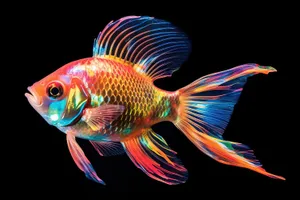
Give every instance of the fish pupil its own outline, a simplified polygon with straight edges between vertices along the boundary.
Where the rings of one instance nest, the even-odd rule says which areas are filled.
[[[51,89],[51,95],[55,96],[59,94],[59,89],[56,87],[55,87]]]
[[[61,96],[63,94],[63,90],[61,85],[58,83],[53,83],[49,85],[48,88],[48,96],[53,98],[57,98]]]

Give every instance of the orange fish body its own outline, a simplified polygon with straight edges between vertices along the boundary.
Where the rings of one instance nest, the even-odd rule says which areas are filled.
[[[108,126],[104,126],[99,130],[93,130],[86,122],[81,120],[72,125],[60,129],[64,132],[72,131],[78,137],[91,140],[117,141],[121,141],[129,137],[137,136],[142,133],[141,130],[149,128],[154,124],[163,121],[175,120],[177,113],[178,96],[176,92],[168,92],[155,87],[151,79],[135,71],[130,65],[121,63],[113,59],[93,58],[87,58],[72,62],[64,66],[57,73],[64,71],[65,74],[69,74],[80,78],[88,89],[89,101],[87,108],[93,108],[108,104],[113,105],[121,105],[125,107],[124,111],[114,120]]]
[[[168,22],[149,17],[128,16],[108,24],[99,35],[94,44],[92,57],[78,60],[67,64],[41,80],[28,87],[29,93],[25,94],[30,104],[47,122],[66,134],[68,147],[72,157],[79,169],[85,173],[86,177],[96,182],[105,184],[103,180],[99,178],[90,162],[76,141],[76,138],[88,139],[100,156],[107,156],[118,155],[125,152],[136,166],[151,178],[164,183],[172,185],[186,182],[189,173],[178,157],[176,152],[171,149],[165,140],[151,129],[151,125],[164,121],[170,121],[202,152],[218,162],[229,165],[247,168],[272,178],[285,180],[284,178],[265,171],[249,147],[240,143],[223,140],[223,134],[234,108],[248,77],[261,73],[266,74],[277,71],[269,66],[263,66],[256,64],[245,64],[223,71],[207,75],[174,92],[164,91],[154,86],[153,82],[158,79],[171,76],[189,56],[191,45],[186,35],[181,31]]]

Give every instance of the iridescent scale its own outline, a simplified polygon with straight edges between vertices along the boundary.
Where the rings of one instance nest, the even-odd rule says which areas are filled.
[[[131,66],[127,66],[117,61],[98,58],[89,58],[78,61],[77,65],[71,62],[70,66],[69,73],[82,79],[90,94],[90,107],[94,108],[106,104],[125,105],[125,109],[122,115],[112,122],[111,122],[109,126],[104,127],[99,131],[92,131],[85,122],[81,121],[73,127],[82,134],[89,135],[89,139],[104,137],[117,138],[126,136],[134,131],[138,131],[142,128],[147,128],[160,121],[166,121],[175,116],[175,108],[178,102],[178,99],[175,93],[163,91],[157,88],[153,85],[152,80],[145,76],[142,76],[135,71]]]

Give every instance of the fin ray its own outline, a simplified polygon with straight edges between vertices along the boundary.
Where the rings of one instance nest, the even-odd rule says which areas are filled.
[[[153,132],[151,128],[143,131],[143,134],[137,138],[133,138],[129,140],[122,142],[124,148],[127,154],[136,166],[140,169],[146,174],[150,177],[154,179],[167,184],[172,185],[183,183],[187,180],[188,174],[187,170],[184,167],[181,162],[176,156],[176,152],[170,149],[170,148],[164,139],[159,135]]]
[[[259,73],[263,73],[267,74],[275,70],[274,68],[262,66],[250,63],[242,65],[223,71],[207,75],[193,82],[187,86],[179,90],[181,102],[184,102],[185,116],[189,119],[189,123],[198,125],[194,126],[194,127],[211,136],[222,139],[222,135],[231,117],[234,107],[240,96],[248,77],[252,76]]]
[[[124,153],[124,150],[122,145],[118,142],[106,142],[90,141],[90,142],[95,149],[101,157],[102,156],[111,156],[120,155]]]
[[[80,170],[84,172],[87,178],[94,181],[105,185],[104,181],[99,178],[94,169],[92,165],[85,155],[83,151],[80,147],[76,141],[75,136],[71,135],[73,134],[68,133],[67,136],[67,142],[70,153],[74,161]]]
[[[256,158],[252,150],[247,146],[239,143],[223,140],[222,135],[229,121],[235,105],[239,98],[243,87],[246,82],[248,77],[260,73],[269,74],[267,73],[276,71],[275,68],[262,66],[255,64],[246,64],[227,70],[207,75],[197,80],[185,87],[179,90],[179,97],[180,105],[178,111],[179,114],[177,119],[174,123],[198,149],[215,160],[221,163],[234,166],[247,168],[272,178],[283,179],[283,177],[275,175],[265,171],[260,163]]]
[[[82,120],[86,122],[92,129],[92,130],[97,131],[106,126],[122,114],[125,108],[124,106],[120,105],[115,105],[105,104],[107,105],[102,105],[98,107],[94,108],[88,108],[84,110],[84,113],[82,117]]]
[[[120,19],[114,22],[109,23],[99,35],[97,39],[94,41],[93,54],[94,57],[99,57],[116,59],[132,66],[134,70],[149,77],[153,80],[172,75],[188,57],[190,52],[191,46],[189,41],[185,34],[169,22],[146,16],[129,16]],[[154,64],[158,62],[161,64]]]

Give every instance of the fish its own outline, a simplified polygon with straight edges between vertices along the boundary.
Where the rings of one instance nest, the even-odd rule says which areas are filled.
[[[126,16],[107,24],[94,40],[93,47],[93,54],[89,57],[71,61],[27,88],[25,95],[29,103],[33,108],[49,125],[54,126],[61,132],[66,133],[66,140],[69,151],[75,163],[88,179],[104,185],[104,181],[100,179],[92,165],[79,145],[77,139],[88,140],[100,156],[111,156],[127,154],[135,166],[151,178],[157,181],[170,185],[184,184],[188,178],[188,171],[184,166],[176,151],[172,150],[163,137],[152,130],[153,125],[162,122],[171,122],[203,153],[220,163],[237,167],[246,168],[271,178],[285,180],[284,177],[272,174],[266,171],[248,146],[241,143],[224,140],[223,134],[229,122],[235,106],[249,77],[258,74],[267,74],[278,71],[275,68],[254,63],[243,64],[226,70],[206,75],[175,91],[166,91],[155,86],[153,81],[172,76],[189,57],[191,50],[191,42],[186,34],[179,28],[167,21],[147,16]]]

